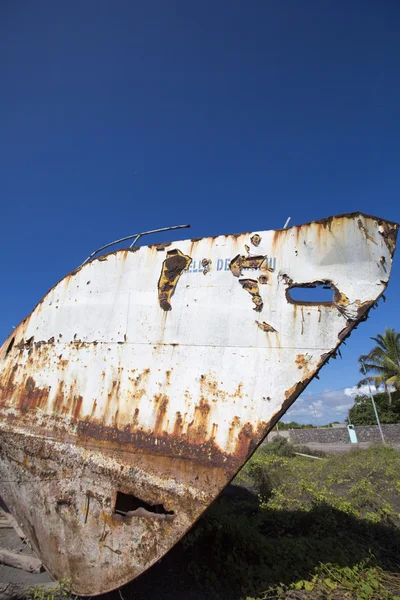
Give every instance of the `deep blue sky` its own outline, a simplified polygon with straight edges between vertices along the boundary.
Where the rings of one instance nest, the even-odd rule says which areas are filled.
[[[137,231],[187,222],[192,224],[191,237],[282,227],[289,214],[294,225],[338,213],[359,210],[400,222],[399,194],[400,166],[400,4],[395,1],[288,0],[284,2],[223,0],[67,1],[25,1],[3,0],[0,4],[0,163],[2,287],[0,321],[0,337],[4,339],[54,282],[81,263],[92,250],[102,244]],[[358,381],[356,358],[370,347],[369,337],[389,326],[399,329],[400,255],[386,300],[351,337],[343,351],[343,361],[333,361],[308,388],[314,395],[299,403],[298,420],[312,421],[311,400],[319,407],[319,422],[345,416],[343,389]]]

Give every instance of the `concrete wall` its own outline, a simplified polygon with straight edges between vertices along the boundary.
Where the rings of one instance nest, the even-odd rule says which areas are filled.
[[[348,444],[350,441],[347,428],[316,428],[312,429],[297,429],[281,432],[291,443],[300,444],[319,443],[342,444]],[[379,430],[377,426],[364,426],[360,427],[356,426],[355,429],[357,436],[359,442],[370,442],[372,443],[381,441]],[[390,424],[388,425],[382,425],[382,427],[386,441],[393,443],[400,443],[400,424]],[[276,434],[275,431],[267,437],[270,442]]]

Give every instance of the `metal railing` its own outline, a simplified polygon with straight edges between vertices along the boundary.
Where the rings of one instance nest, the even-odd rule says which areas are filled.
[[[133,241],[128,248],[132,248],[138,240],[142,237],[146,235],[178,229],[189,228],[190,226],[189,224],[185,225],[174,226],[158,229],[148,231],[124,237],[102,246],[90,254],[86,260],[82,263],[81,267],[88,263],[95,255],[104,250],[112,246],[123,242],[128,240],[133,239]]]

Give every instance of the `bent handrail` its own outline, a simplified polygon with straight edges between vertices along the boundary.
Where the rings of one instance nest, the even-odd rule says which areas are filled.
[[[105,249],[114,245],[130,239],[134,239],[132,243],[128,248],[132,248],[139,238],[145,235],[178,229],[187,228],[191,226],[188,224],[185,225],[173,226],[148,231],[137,234],[130,235],[107,244],[99,248],[90,254],[86,260],[82,263],[81,267],[88,263],[96,254]]]

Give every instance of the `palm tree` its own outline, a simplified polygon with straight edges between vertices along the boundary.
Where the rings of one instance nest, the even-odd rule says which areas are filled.
[[[366,376],[357,385],[358,387],[366,383],[374,383],[377,389],[382,383],[389,396],[389,406],[392,402],[390,387],[393,386],[396,390],[400,390],[400,333],[396,332],[393,328],[386,328],[383,336],[378,334],[376,338],[370,338],[378,344],[367,354],[359,357],[360,371]],[[366,375],[374,371],[377,374]]]

